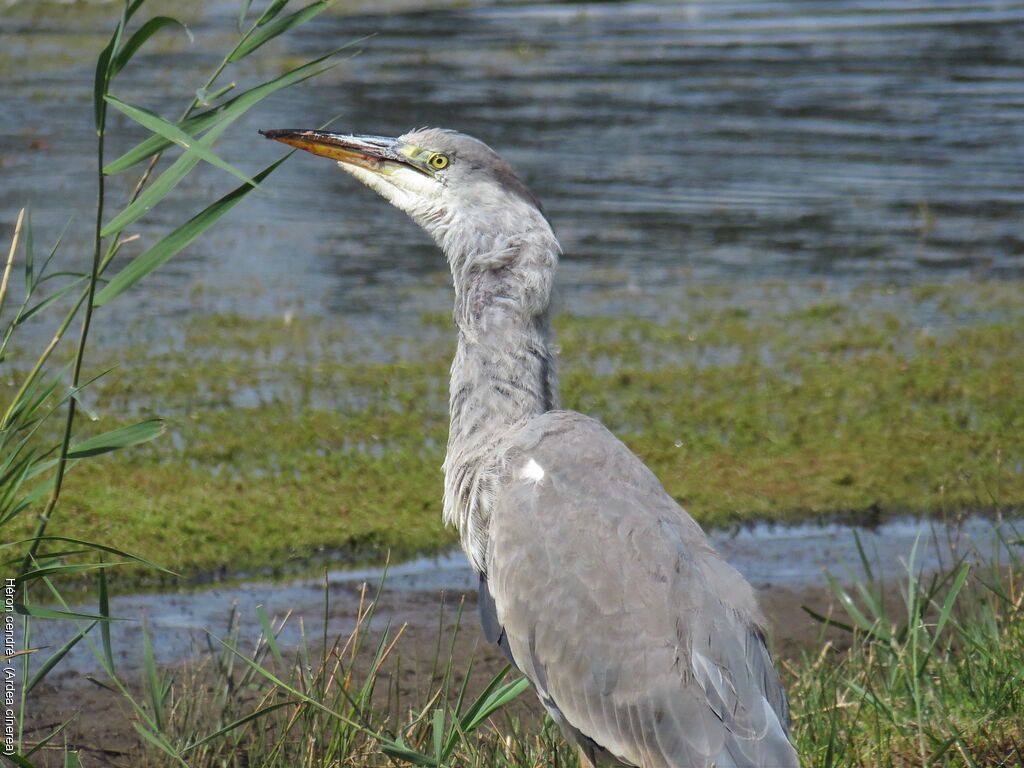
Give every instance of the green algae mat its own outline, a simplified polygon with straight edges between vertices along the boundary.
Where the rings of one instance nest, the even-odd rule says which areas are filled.
[[[966,512],[1020,510],[1024,494],[1024,284],[996,282],[838,288],[822,284],[757,283],[737,287],[695,286],[679,296],[641,296],[608,290],[594,301],[572,301],[556,320],[563,405],[600,418],[652,468],[673,495],[706,527],[758,520],[794,521],[824,515],[960,514]],[[128,419],[152,413],[166,418],[169,433],[154,443],[76,468],[69,478],[59,534],[103,541],[195,578],[300,568],[320,561],[405,555],[449,546],[455,537],[440,525],[441,472],[446,436],[447,371],[453,347],[450,319],[443,313],[423,314],[414,328],[395,328],[393,335],[368,339],[342,320],[291,313],[263,319],[203,313],[178,322],[171,342],[98,345],[90,362],[96,372],[115,367],[86,393],[89,406],[109,430],[112,413]],[[118,572],[120,579],[153,578],[141,569]]]

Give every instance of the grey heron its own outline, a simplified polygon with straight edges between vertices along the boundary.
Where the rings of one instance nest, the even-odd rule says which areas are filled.
[[[463,549],[480,579],[480,609],[485,632],[532,682],[543,705],[591,766],[599,762],[647,768],[799,767],[798,755],[788,739],[788,701],[766,646],[763,619],[750,584],[717,553],[696,521],[669,496],[651,471],[597,420],[560,408],[548,303],[561,247],[537,201],[509,165],[480,140],[450,130],[422,129],[394,138],[287,129],[262,132],[265,136],[328,158],[402,210],[431,235],[446,257],[453,276],[458,343],[450,374],[450,429],[444,466],[444,521],[457,527]]]

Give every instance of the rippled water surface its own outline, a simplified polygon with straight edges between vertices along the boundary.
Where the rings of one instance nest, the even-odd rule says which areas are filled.
[[[338,130],[394,135],[424,124],[458,128],[484,139],[509,159],[543,202],[565,248],[561,286],[569,305],[598,313],[635,310],[623,301],[587,303],[596,288],[633,286],[639,294],[679,296],[692,283],[824,280],[847,292],[853,283],[1024,278],[1024,0],[764,0],[649,3],[342,2],[297,33],[268,47],[229,77],[245,89],[350,40],[353,54],[326,76],[277,94],[237,124],[216,146],[222,156],[251,174],[281,154],[281,146],[258,137],[257,128],[315,127],[336,115]],[[418,228],[330,164],[313,156],[296,156],[206,237],[97,316],[98,332],[117,337],[120,325],[144,317],[179,318],[197,307],[262,314],[298,311],[343,314],[356,330],[410,327],[423,309],[440,310],[448,300],[442,259]],[[87,265],[94,198],[95,137],[92,128],[92,70],[119,3],[0,2],[0,241],[7,242],[19,207],[31,202],[38,250],[50,245],[70,219],[61,265]],[[114,85],[118,96],[173,118],[229,47],[238,2],[153,2],[152,9],[186,17],[196,40],[165,30]],[[823,563],[801,559],[794,574],[777,566],[793,548],[834,555],[833,543],[850,533],[817,530],[722,541],[738,560],[750,549],[747,573],[754,581],[804,579]],[[237,182],[204,166],[134,228],[141,237],[125,253],[138,252]],[[144,135],[125,118],[113,116],[108,161]],[[457,558],[427,567],[440,586],[461,587],[469,576]],[[191,628],[211,618],[190,614],[166,619],[189,647]],[[135,180],[111,180],[107,202],[115,211]],[[316,603],[318,590],[305,583],[282,587],[287,604],[296,588]],[[754,570],[768,550],[779,552],[770,575]]]
[[[566,250],[562,282],[569,299],[593,288],[595,273],[642,289],[671,291],[684,283],[765,278],[893,281],[1022,277],[1024,266],[1024,2],[929,0],[718,0],[705,2],[515,3],[342,3],[232,76],[243,88],[342,43],[369,35],[334,72],[271,98],[217,145],[225,157],[252,173],[281,152],[255,133],[257,127],[313,127],[338,114],[338,128],[391,135],[427,123],[459,128],[485,139],[512,161],[544,203]],[[392,287],[444,282],[441,258],[416,227],[320,158],[296,157],[218,229],[112,309],[176,312],[201,285],[216,306],[265,313],[302,299],[307,310],[390,317],[401,300]],[[19,206],[31,200],[38,242],[49,243],[72,216],[67,257],[86,258],[92,199],[91,66],[112,22],[115,3],[52,4],[32,1],[1,6],[0,79],[4,116],[0,124],[0,219],[5,240]],[[116,93],[172,117],[226,48],[238,3],[187,3],[164,8],[189,19],[196,42],[169,30],[120,78]],[[235,185],[217,170],[205,169],[139,225],[140,248],[197,209],[200,199]],[[141,135],[117,116],[110,157]],[[265,289],[257,296],[231,293],[240,282]],[[116,181],[110,198],[124,199]]]

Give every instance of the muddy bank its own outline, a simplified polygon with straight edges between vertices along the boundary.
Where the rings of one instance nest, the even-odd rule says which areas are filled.
[[[387,609],[379,611],[371,629],[382,629],[385,623],[436,626],[435,595],[474,593],[477,583],[460,550],[390,566],[331,571],[322,576],[278,582],[260,581],[187,592],[118,596],[110,601],[111,615],[129,620],[112,624],[111,637],[115,661],[122,670],[136,669],[142,664],[142,621],[149,627],[155,656],[161,664],[176,665],[207,652],[211,642],[208,632],[218,636],[225,634],[231,616],[238,618],[240,645],[248,649],[261,633],[257,607],[261,605],[269,617],[291,616],[279,638],[285,647],[298,644],[300,623],[320,630],[326,612],[329,635],[347,635],[355,627],[354,589],[366,582],[373,589],[383,582]],[[828,568],[844,581],[850,579],[846,569],[861,570],[861,548],[878,575],[893,579],[905,573],[916,540],[915,571],[935,571],[952,561],[953,553],[977,550],[986,556],[999,549],[999,531],[1010,531],[1007,523],[998,528],[987,519],[971,518],[950,526],[937,521],[903,518],[872,527],[811,523],[790,526],[759,524],[731,531],[712,531],[711,538],[717,549],[758,589],[771,595],[780,590],[800,594],[824,584],[823,572]],[[92,653],[83,642],[62,660],[57,679],[70,681],[102,672]],[[34,636],[39,644],[60,647],[77,629],[66,622],[39,626]],[[97,606],[84,604],[75,609],[92,614]]]

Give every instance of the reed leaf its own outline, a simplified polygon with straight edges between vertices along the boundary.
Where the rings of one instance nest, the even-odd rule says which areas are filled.
[[[272,0],[262,15],[260,16],[255,25],[257,27],[262,26],[274,19],[287,4],[288,4],[289,0]]]
[[[82,458],[94,456],[150,441],[163,434],[166,430],[164,420],[157,418],[146,420],[130,426],[119,428],[85,440],[72,446],[68,452],[68,458]]]
[[[236,26],[239,31],[241,31],[243,25],[246,17],[251,7],[253,0],[242,0],[240,3],[239,13],[237,19]]]
[[[104,238],[117,234],[140,218],[167,196],[194,167],[217,139],[238,116],[227,117],[217,124],[164,171],[124,209],[101,229],[100,236]]]
[[[27,695],[37,684],[43,680],[46,676],[67,654],[80,641],[100,622],[93,621],[81,629],[48,658],[25,684],[24,693]]]
[[[212,126],[227,114],[236,112],[240,114],[276,91],[318,75],[334,67],[337,63],[327,61],[349,46],[346,45],[291,70],[273,80],[238,94],[228,101],[209,110],[180,121],[177,125],[185,134],[194,135]],[[157,135],[143,141],[103,168],[104,175],[112,175],[120,172],[171,146],[172,142],[167,138]]]
[[[104,662],[108,673],[112,676],[115,674],[115,664],[112,651],[112,642],[109,622],[104,622],[100,624],[101,644]],[[105,568],[98,571],[98,611],[101,616],[110,616],[109,597]]]
[[[233,175],[252,186],[259,186],[253,180],[215,154],[198,139],[151,111],[122,101],[116,97],[108,94],[105,98],[107,102],[152,132],[163,137],[186,150],[194,150],[202,160]]]
[[[199,740],[188,745],[181,750],[182,754],[186,753],[196,748],[213,742],[231,731],[252,721],[265,716],[272,712],[287,706],[294,706],[300,703],[289,699],[260,708],[222,727],[216,731]]]
[[[287,16],[271,21],[266,21],[262,18],[253,31],[246,35],[228,56],[227,61],[233,63],[243,58],[274,38],[303,23],[314,17],[331,6],[336,0],[319,0]],[[279,8],[276,3],[264,13],[265,18],[272,9],[276,14],[285,3],[281,3]]]
[[[4,754],[4,757],[20,768],[36,768],[35,764],[31,762],[24,757],[17,753]]]
[[[112,59],[109,68],[109,78],[116,77],[141,47],[147,41],[158,31],[168,26],[180,26],[188,36],[190,44],[195,41],[190,29],[183,23],[177,19],[165,16],[157,16],[148,20],[137,30],[133,33]]]
[[[158,730],[162,732],[165,728],[164,707],[166,691],[158,673],[150,636],[148,623],[143,617],[142,626],[144,665],[144,686],[152,708],[153,720]]]
[[[65,536],[46,535],[5,542],[0,542],[0,549],[13,548],[28,544],[34,541],[43,542],[62,542],[89,548],[91,550],[100,551],[137,562],[147,567],[172,576],[179,576],[175,572],[151,562],[143,558],[107,545]],[[103,618],[91,615],[87,618]]]
[[[206,208],[187,222],[176,229],[150,248],[137,256],[127,265],[102,289],[98,292],[94,300],[94,305],[98,307],[106,304],[178,253],[225,215],[247,195],[254,187],[247,183],[236,188]],[[262,181],[284,161],[287,155],[273,163],[254,177],[257,182]]]
[[[164,739],[151,731],[139,722],[135,721],[132,724],[137,733],[147,741],[155,746],[161,751],[184,764],[176,750]]]
[[[23,583],[40,578],[81,573],[111,567],[122,564],[128,561],[117,561],[108,563],[80,563],[39,567],[22,573],[15,577],[16,583]]]
[[[80,619],[100,621],[125,621],[126,619],[74,611],[67,611],[15,602],[14,607],[18,614],[36,618],[55,619]]]
[[[39,302],[29,309],[18,315],[14,322],[15,326],[22,324],[39,312],[58,301],[70,292],[79,287],[88,280],[88,276],[82,276],[72,282],[62,287]]]

